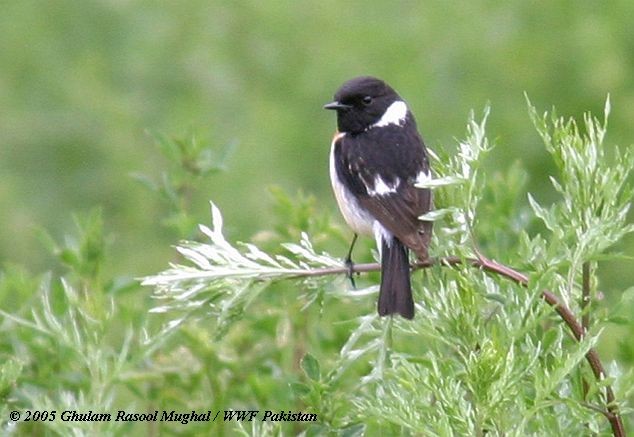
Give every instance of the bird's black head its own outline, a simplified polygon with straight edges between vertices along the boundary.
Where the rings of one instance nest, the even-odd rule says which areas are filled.
[[[349,80],[341,86],[334,96],[334,101],[324,106],[325,109],[337,110],[338,131],[342,132],[359,133],[378,123],[393,103],[402,101],[400,97],[391,87],[381,80],[373,77],[363,76]],[[404,102],[402,108],[407,111]]]

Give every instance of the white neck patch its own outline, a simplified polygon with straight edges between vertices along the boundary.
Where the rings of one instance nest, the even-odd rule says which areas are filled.
[[[387,126],[392,124],[401,125],[405,121],[407,114],[408,109],[406,104],[402,101],[396,101],[390,105],[380,119],[370,127],[380,127]]]

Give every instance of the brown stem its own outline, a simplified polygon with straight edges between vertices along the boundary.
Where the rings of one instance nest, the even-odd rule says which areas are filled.
[[[590,263],[587,261],[582,264],[582,293],[580,305],[581,311],[581,322],[584,335],[585,335],[589,332],[590,322],[590,309],[591,295],[590,272]],[[581,376],[582,390],[582,395],[584,400],[587,400],[589,389],[589,384],[585,377]]]
[[[582,265],[582,297],[581,301],[582,323],[582,327],[587,334],[590,324],[590,308],[589,308],[591,301],[591,283],[590,285],[591,278],[590,263],[585,261]]]
[[[417,261],[413,269],[428,268],[436,264],[447,266],[453,266],[467,263],[490,273],[497,274],[511,280],[519,285],[528,287],[528,277],[524,274],[504,265],[480,255],[477,260],[473,258],[463,259],[455,256],[451,256],[433,260]],[[558,314],[569,328],[577,341],[581,341],[585,333],[584,328],[579,322],[573,313],[555,294],[548,290],[543,290],[541,296]],[[625,431],[611,386],[605,385],[606,406],[607,410],[602,412],[610,423],[614,437],[625,437]],[[596,350],[592,348],[586,353],[586,358],[597,381],[601,381],[607,376]],[[332,274],[342,274],[350,272],[350,267],[343,266],[309,270],[297,275],[298,277],[321,276]],[[369,263],[365,264],[353,264],[353,272],[364,272],[379,271],[381,266],[377,263]]]

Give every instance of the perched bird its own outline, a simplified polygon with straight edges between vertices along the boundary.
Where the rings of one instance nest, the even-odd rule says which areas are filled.
[[[337,130],[333,139],[330,154],[330,178],[339,208],[345,220],[355,233],[346,261],[352,271],[351,253],[358,234],[374,235],[381,258],[381,280],[377,312],[382,316],[397,313],[408,320],[415,316],[410,277],[409,250],[413,251],[420,260],[427,260],[433,222],[418,220],[420,216],[433,209],[431,189],[419,188],[414,185],[432,178],[426,149],[417,128],[414,117],[401,97],[390,86],[380,79],[365,76],[352,79],[344,83],[334,95],[334,101],[325,105],[324,109],[335,110],[337,114]]]

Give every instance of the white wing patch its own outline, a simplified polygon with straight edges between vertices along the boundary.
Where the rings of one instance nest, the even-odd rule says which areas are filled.
[[[376,176],[374,180],[374,187],[372,188],[366,186],[367,191],[370,196],[383,195],[389,194],[397,192],[397,189],[400,184],[400,179],[396,179],[393,184],[389,184],[384,181],[380,176]]]
[[[405,121],[407,114],[408,109],[406,104],[402,101],[396,101],[390,105],[382,116],[380,120],[372,125],[371,127],[380,127],[387,126],[392,124],[401,125]]]
[[[428,182],[432,179],[430,170],[421,170],[416,177],[415,182],[416,185],[422,185]]]

